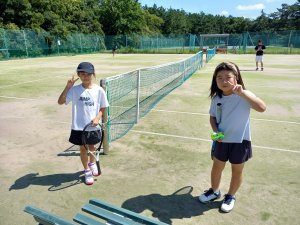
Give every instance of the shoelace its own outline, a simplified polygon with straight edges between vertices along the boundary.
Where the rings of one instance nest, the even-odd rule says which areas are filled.
[[[85,171],[85,175],[87,178],[92,177],[92,171],[90,169],[89,171]]]
[[[228,205],[232,202],[231,201],[235,199],[233,196],[229,195],[226,194],[225,196],[224,203]]]
[[[210,189],[206,192],[205,193],[206,198],[207,197],[212,194],[217,194],[212,190],[214,189]]]

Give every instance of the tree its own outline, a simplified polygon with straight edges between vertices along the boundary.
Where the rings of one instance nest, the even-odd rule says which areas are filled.
[[[146,10],[144,10],[144,18],[146,22],[147,26],[144,28],[143,33],[144,34],[160,34],[161,32],[161,26],[163,23],[164,22],[163,19],[155,15],[150,13]]]
[[[7,0],[0,4],[0,23],[2,20],[3,26],[11,26],[14,24],[21,29],[31,29],[37,32],[46,31],[63,38],[73,32],[88,33],[94,33],[103,34],[102,27],[98,20],[99,8],[98,0],[57,0],[53,1],[45,0],[26,0],[22,1],[16,0]]]
[[[299,0],[294,4],[292,5],[282,4],[282,8],[278,9],[277,8],[277,12],[271,13],[269,16],[271,20],[272,26],[273,28],[274,26],[274,30],[288,30],[299,29],[300,25],[300,2]]]
[[[271,27],[269,23],[269,19],[266,14],[262,9],[261,11],[261,15],[255,19],[254,24],[252,28],[252,31],[258,32],[263,31],[270,31]]]
[[[2,25],[10,24],[14,24],[18,27],[24,27],[28,26],[29,23],[30,25],[31,12],[32,8],[30,2],[27,0],[20,1],[16,0],[1,0],[0,9],[0,21],[4,24]]]
[[[163,26],[162,27],[164,34],[185,34],[190,32],[190,28],[191,28],[190,24],[188,20],[186,12],[184,10],[172,9],[170,8],[166,13]]]
[[[103,30],[105,34],[112,35],[125,34],[142,33],[146,25],[143,9],[142,11],[141,4],[134,0],[101,0],[100,3],[100,22],[103,26]]]

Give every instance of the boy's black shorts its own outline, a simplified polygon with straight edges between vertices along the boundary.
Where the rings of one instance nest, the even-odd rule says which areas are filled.
[[[83,131],[73,130],[71,130],[70,139],[69,137],[69,142],[70,142],[75,145],[83,145],[82,138]],[[96,130],[94,131],[90,131],[89,133],[89,137],[87,139],[87,143],[85,144],[94,145],[100,142],[101,138],[101,134],[100,130]]]
[[[215,151],[214,150],[214,155],[218,160],[223,161],[225,162],[229,160],[230,163],[235,164],[240,164],[245,162],[249,160],[252,156],[252,152],[251,141],[243,140],[243,142],[241,143],[230,143],[216,142]]]

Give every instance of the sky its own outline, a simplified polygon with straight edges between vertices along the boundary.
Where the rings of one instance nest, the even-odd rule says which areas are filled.
[[[166,9],[172,8],[173,9],[182,9],[186,12],[195,13],[199,13],[204,12],[205,14],[220,15],[238,17],[243,17],[247,18],[254,19],[261,15],[261,10],[265,10],[263,11],[267,14],[277,12],[277,8],[282,8],[281,5],[285,3],[286,4],[291,5],[297,2],[297,0],[223,0],[225,1],[219,0],[138,0],[142,5],[153,6],[154,3],[159,7],[161,6]]]

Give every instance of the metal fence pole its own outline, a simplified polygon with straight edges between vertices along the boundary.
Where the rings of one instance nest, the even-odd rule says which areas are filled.
[[[27,58],[28,56],[28,52],[27,43],[25,31],[26,30],[22,30],[23,34],[24,41],[26,53]]]

